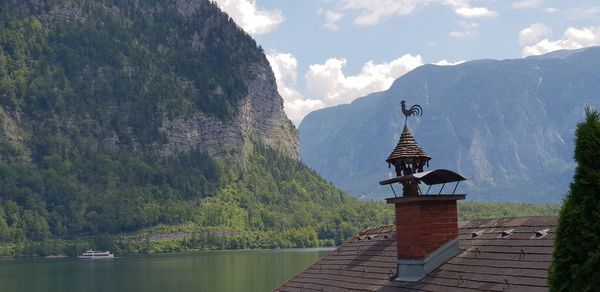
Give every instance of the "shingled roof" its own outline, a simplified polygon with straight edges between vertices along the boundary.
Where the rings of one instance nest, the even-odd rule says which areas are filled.
[[[394,160],[404,158],[425,158],[428,160],[432,158],[427,154],[417,143],[412,134],[406,125],[405,125],[397,146],[395,148],[386,160],[389,164]]]
[[[547,280],[547,273],[550,263],[557,222],[556,217],[523,217],[508,219],[480,220],[468,222],[460,222],[459,233],[460,253],[449,260],[417,282],[403,282],[394,280],[398,261],[396,250],[396,229],[391,225],[365,230],[336,249],[302,272],[278,287],[273,291],[467,291],[548,291]]]

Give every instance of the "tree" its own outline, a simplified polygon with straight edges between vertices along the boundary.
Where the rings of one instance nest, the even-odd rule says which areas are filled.
[[[590,107],[586,107],[586,120],[577,126],[576,134],[575,157],[577,165],[573,182],[570,187],[570,191],[563,204],[560,213],[554,248],[553,261],[550,269],[549,282],[552,291],[600,291],[600,113]]]

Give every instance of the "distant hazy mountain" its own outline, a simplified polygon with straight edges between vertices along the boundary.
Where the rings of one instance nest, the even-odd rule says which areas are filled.
[[[400,109],[400,100],[406,100],[409,105],[420,104],[424,110],[423,118],[409,118],[409,126],[418,142],[433,157],[430,167],[454,169],[472,179],[460,189],[469,193],[471,200],[540,202],[558,202],[568,190],[575,164],[572,158],[574,145],[574,128],[583,117],[584,105],[600,106],[600,47],[581,50],[556,52],[541,56],[510,60],[477,60],[454,66],[425,65],[414,70],[396,80],[389,90],[373,94],[356,100],[351,104],[316,111],[308,115],[299,127],[302,160],[336,185],[356,196],[378,199],[392,195],[390,189],[379,187],[377,182],[390,176],[385,159],[397,142],[405,120]]]

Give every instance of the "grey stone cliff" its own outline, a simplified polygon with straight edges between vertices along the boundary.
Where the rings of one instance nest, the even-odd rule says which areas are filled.
[[[172,120],[165,119],[163,128],[168,138],[168,143],[162,147],[161,152],[168,156],[178,152],[183,152],[196,149],[205,152],[213,157],[229,160],[245,157],[254,143],[260,143],[270,147],[295,160],[299,160],[299,146],[296,128],[286,116],[283,107],[283,100],[278,93],[274,76],[268,64],[256,64],[252,71],[256,77],[248,82],[248,94],[238,106],[238,115],[232,121],[223,121],[208,115],[200,114],[187,118],[176,118]]]
[[[197,150],[205,152],[213,158],[230,160],[244,159],[254,145],[259,144],[267,146],[292,159],[299,160],[299,146],[297,130],[284,112],[283,101],[277,90],[276,80],[265,56],[249,66],[246,79],[247,95],[237,103],[237,116],[226,120],[220,119],[209,113],[198,111],[169,118],[165,116],[160,129],[168,141],[153,142],[149,145],[142,145],[136,140],[134,130],[130,127],[124,131],[132,140],[126,141],[115,132],[102,132],[107,127],[93,117],[85,119],[63,116],[59,127],[63,133],[76,133],[97,138],[86,141],[93,148],[109,147],[115,149],[131,150],[150,149],[165,156],[171,156],[178,152]],[[146,16],[159,15],[173,9],[181,17],[187,20],[199,17],[196,13],[206,7],[216,5],[207,0],[170,0],[163,3],[136,2],[135,9]],[[10,143],[18,146],[27,140],[27,136],[19,133],[30,133],[33,126],[26,115],[21,118],[21,113],[4,111],[0,106],[0,135],[8,137]],[[53,23],[83,21],[85,18],[80,3],[72,1],[58,1],[38,17],[44,27],[49,26]],[[211,41],[210,36],[214,29],[212,25],[225,16],[216,14],[203,20],[205,25],[198,26],[188,35],[177,36],[176,41],[181,38],[200,55],[207,45]],[[91,2],[90,7],[116,15],[123,13],[117,6],[99,2]],[[28,0],[21,3],[16,1],[26,11],[32,7],[41,10],[45,5],[43,1]],[[182,77],[179,86],[192,88],[191,92],[197,92],[191,80]],[[177,50],[176,46],[168,47],[163,43],[152,44],[165,51]],[[117,112],[128,108],[120,108],[116,105],[109,105],[108,111]],[[135,74],[134,68],[124,65],[122,69],[130,74]],[[219,87],[213,92],[218,95],[224,95],[225,90]],[[227,36],[216,36],[223,41],[230,41]]]

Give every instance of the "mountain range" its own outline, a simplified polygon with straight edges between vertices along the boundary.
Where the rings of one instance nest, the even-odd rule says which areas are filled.
[[[406,100],[408,105],[420,104],[424,111],[423,117],[408,118],[408,126],[418,142],[431,157],[430,169],[441,168],[454,170],[470,178],[459,190],[469,193],[469,200],[483,201],[549,203],[559,203],[568,190],[575,166],[573,158],[575,125],[584,118],[584,105],[600,106],[600,48],[592,47],[573,51],[560,51],[533,57],[503,60],[477,60],[451,66],[423,65],[397,79],[388,90],[371,94],[347,104],[315,111],[306,116],[299,126],[301,160],[325,178],[349,193],[362,198],[379,200],[393,195],[389,188],[380,187],[377,182],[392,176],[392,170],[387,167],[385,160],[398,141],[404,125],[404,120],[399,101]]]

